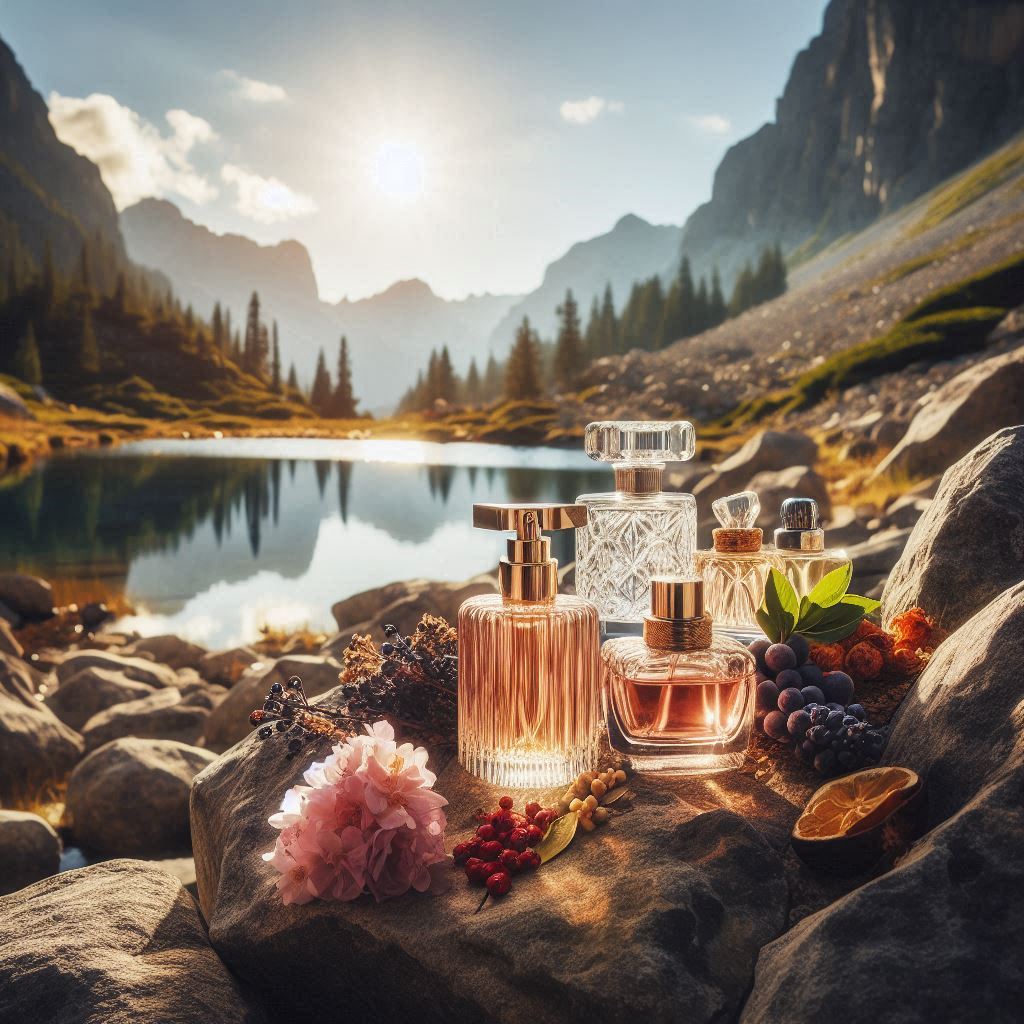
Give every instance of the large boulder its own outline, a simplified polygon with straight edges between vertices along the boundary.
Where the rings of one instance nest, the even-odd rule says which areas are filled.
[[[1001,428],[1024,423],[1024,347],[974,364],[925,397],[923,406],[913,419],[905,435],[876,469],[876,475],[895,473],[912,478],[940,473],[991,434]]]
[[[774,795],[760,788],[761,803],[752,798],[753,780],[737,773],[673,785],[637,778],[635,807],[592,834],[580,834],[572,848],[534,875],[517,879],[513,895],[474,914],[481,895],[458,872],[448,893],[434,897],[415,895],[379,904],[366,897],[349,904],[316,902],[300,907],[281,905],[274,884],[277,873],[258,856],[273,845],[276,833],[266,824],[287,786],[300,780],[304,763],[288,766],[282,741],[251,738],[230,750],[194,780],[192,799],[193,842],[200,901],[214,947],[240,977],[265,991],[283,1020],[322,1020],[324,1006],[371,1006],[376,1020],[535,1022],[599,1019],[608,1024],[732,1019],[750,982],[756,951],[784,928],[788,895],[781,856],[756,827],[724,806],[732,801],[750,807],[753,821]],[[473,779],[453,762],[441,773],[436,788],[449,799],[449,843],[475,828],[474,808],[495,805],[499,791]],[[305,764],[323,751],[309,751]]]
[[[79,672],[86,668],[96,667],[118,672],[128,679],[158,688],[178,685],[180,680],[175,670],[167,666],[158,664],[146,658],[129,657],[98,649],[87,649],[72,652],[65,656],[57,667],[58,680],[62,684]]]
[[[246,736],[252,729],[249,719],[251,712],[263,705],[271,685],[275,682],[286,682],[290,676],[297,675],[302,679],[304,692],[308,698],[318,696],[337,686],[342,665],[332,657],[316,655],[293,655],[278,659],[259,671],[250,671],[230,689],[225,697],[210,714],[205,724],[205,745],[212,750],[223,751]]]
[[[262,657],[250,647],[241,646],[205,654],[200,660],[198,670],[202,677],[212,683],[226,687],[231,687],[254,665],[262,662]]]
[[[946,472],[933,500],[915,526],[902,555],[890,575],[884,592],[882,613],[885,621],[912,607],[920,605],[946,630],[955,629],[1007,588],[1024,579],[1024,425],[994,433]]]
[[[35,419],[36,417],[19,394],[12,388],[6,384],[0,383],[0,417],[5,417],[13,419]]]
[[[7,572],[0,574],[0,601],[19,616],[26,619],[48,619],[53,613],[53,603],[52,588],[48,582],[40,578],[22,573]]]
[[[168,740],[142,739],[132,737],[115,740],[89,754],[72,772],[67,791],[67,811],[76,842],[89,850],[114,856],[168,854],[188,849],[189,842],[188,799],[193,777],[216,759],[209,751]]]
[[[138,700],[156,692],[153,687],[130,679],[120,672],[95,666],[83,669],[46,694],[45,703],[63,723],[80,732],[92,716],[117,704]]]
[[[172,634],[166,634],[138,639],[123,650],[124,655],[148,657],[161,664],[167,665],[176,670],[187,668],[199,670],[203,660],[208,653],[206,649]]]
[[[80,758],[84,748],[82,737],[63,723],[41,703],[29,704],[0,688],[0,806],[32,806],[51,797]]]
[[[818,452],[816,443],[806,435],[797,431],[785,432],[766,430],[749,439],[737,452],[713,467],[713,471],[702,478],[692,489],[695,496],[703,495],[707,499],[713,499],[742,490],[757,474],[768,471],[775,472],[786,470],[793,466],[813,466],[817,459]]]
[[[177,688],[169,687],[134,700],[115,704],[97,713],[86,722],[81,731],[87,752],[91,751],[114,739],[130,736],[142,738],[172,740],[191,745],[196,744],[202,736],[210,710],[202,705],[186,701]]]
[[[1012,1021],[1020,1017],[1020,995],[1024,990],[1024,869],[1020,838],[1024,831],[1024,768],[1019,766],[982,789],[960,812],[925,837],[896,868],[806,918],[760,953],[753,987],[740,1020],[746,1024],[791,1024],[796,1021],[841,1021],[845,1024],[916,1024],[927,1021]],[[936,779],[930,787],[933,796],[942,783]]]
[[[880,531],[862,542],[846,549],[847,555],[853,563],[855,579],[873,576],[882,576],[889,573],[902,555],[911,534],[911,528],[894,528]]]
[[[8,894],[56,873],[59,867],[62,847],[61,840],[50,824],[38,815],[27,812],[0,809],[0,895]]]
[[[0,652],[0,689],[29,707],[36,708],[39,704],[40,685],[46,676],[39,672],[28,662],[10,653]]]
[[[0,1020],[53,1024],[213,1024],[258,1024],[266,1019],[260,1007],[243,991],[212,950],[193,902],[176,877],[154,866],[136,861],[118,860],[64,873],[0,900]]]

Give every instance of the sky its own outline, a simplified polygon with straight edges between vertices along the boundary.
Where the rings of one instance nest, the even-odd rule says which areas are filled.
[[[0,0],[0,30],[50,109],[57,134],[98,163],[120,209],[150,194],[173,201],[187,217],[220,233],[235,232],[268,244],[295,237],[309,248],[322,298],[332,301],[377,293],[395,281],[418,276],[446,299],[484,292],[520,294],[539,286],[545,266],[576,242],[606,232],[626,212],[657,223],[679,223],[710,195],[714,170],[727,148],[772,118],[794,57],[820,29],[825,0],[671,0],[627,3],[620,0],[419,1],[365,0],[119,2]]]

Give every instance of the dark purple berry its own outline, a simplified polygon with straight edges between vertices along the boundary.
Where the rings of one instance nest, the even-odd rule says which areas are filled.
[[[785,643],[793,652],[796,658],[796,665],[802,665],[808,660],[810,649],[808,641],[802,636],[798,634],[792,634]]]
[[[762,725],[764,732],[771,738],[783,742],[787,741],[789,737],[787,726],[787,716],[780,711],[773,711],[766,715]]]
[[[788,688],[781,691],[778,698],[778,707],[781,712],[788,716],[793,712],[803,709],[804,705],[804,701],[799,690],[795,688]]]
[[[778,673],[775,680],[780,692],[785,689],[792,688],[801,689],[804,685],[801,675],[794,669],[784,669]]]
[[[823,692],[816,686],[805,686],[801,689],[801,693],[804,698],[806,704],[812,704],[822,705],[826,703]]]
[[[748,650],[754,655],[759,670],[764,671],[766,667],[764,657],[765,653],[771,645],[770,641],[763,638],[753,640],[748,646]]]
[[[764,711],[770,711],[776,709],[779,693],[776,684],[771,680],[764,680],[757,685],[757,704],[758,708]]]
[[[785,644],[772,644],[765,653],[764,660],[769,671],[777,673],[783,670],[796,668],[797,660],[793,650]]]
[[[821,688],[827,701],[836,703],[844,707],[852,701],[854,690],[854,684],[852,679],[847,673],[839,671],[825,673]]]
[[[788,716],[787,723],[787,728],[790,736],[797,741],[802,741],[811,725],[811,719],[809,714],[804,710],[798,710],[793,712]]]
[[[803,686],[813,686],[820,687],[823,677],[823,673],[819,666],[813,663],[808,663],[803,665],[799,666],[798,670],[803,681]]]
[[[275,695],[279,695],[283,693],[283,688],[280,682],[276,682],[271,685],[270,692]]]

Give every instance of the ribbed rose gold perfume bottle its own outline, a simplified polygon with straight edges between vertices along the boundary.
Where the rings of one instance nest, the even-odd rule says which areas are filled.
[[[784,563],[779,554],[762,546],[762,530],[755,526],[761,508],[758,496],[753,491],[745,491],[713,501],[712,508],[721,525],[712,532],[714,549],[696,551],[695,559],[696,572],[704,581],[705,605],[715,624],[714,628],[746,643],[762,635],[756,620],[756,614],[762,603],[766,583],[771,567],[784,572]]]
[[[643,637],[625,637],[607,641],[602,648],[610,743],[615,750],[630,755],[639,770],[681,775],[719,771],[742,765],[751,730],[754,710],[755,660],[740,641],[713,631],[711,619],[704,611],[702,580],[657,578],[651,583],[651,614],[644,619]]]
[[[558,594],[557,563],[550,555],[550,541],[541,531],[580,527],[586,522],[587,510],[583,505],[525,504],[521,505],[474,505],[474,527],[516,533],[499,565],[500,595],[484,595],[468,599],[459,610],[458,748],[461,765],[489,782],[511,788],[540,788],[564,784],[595,765],[602,726],[598,614],[593,604],[579,597]]]

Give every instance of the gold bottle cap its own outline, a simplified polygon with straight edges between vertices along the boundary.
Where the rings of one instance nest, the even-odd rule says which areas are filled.
[[[587,506],[578,504],[528,503],[524,504],[474,504],[473,509],[473,526],[480,528],[501,531],[515,531],[516,537],[507,541],[507,557],[499,561],[499,586],[504,599],[527,602],[546,602],[554,599],[558,591],[557,561],[550,557],[550,540],[542,535],[542,531],[575,528],[587,523]]]
[[[651,615],[644,618],[643,634],[646,644],[656,649],[681,651],[707,649],[712,643],[712,619],[704,612],[704,584],[701,578],[678,578],[656,577],[651,579]]]
[[[689,578],[654,577],[651,581],[651,613],[653,617],[664,619],[677,619],[700,618],[704,612],[704,585],[702,579]]]

